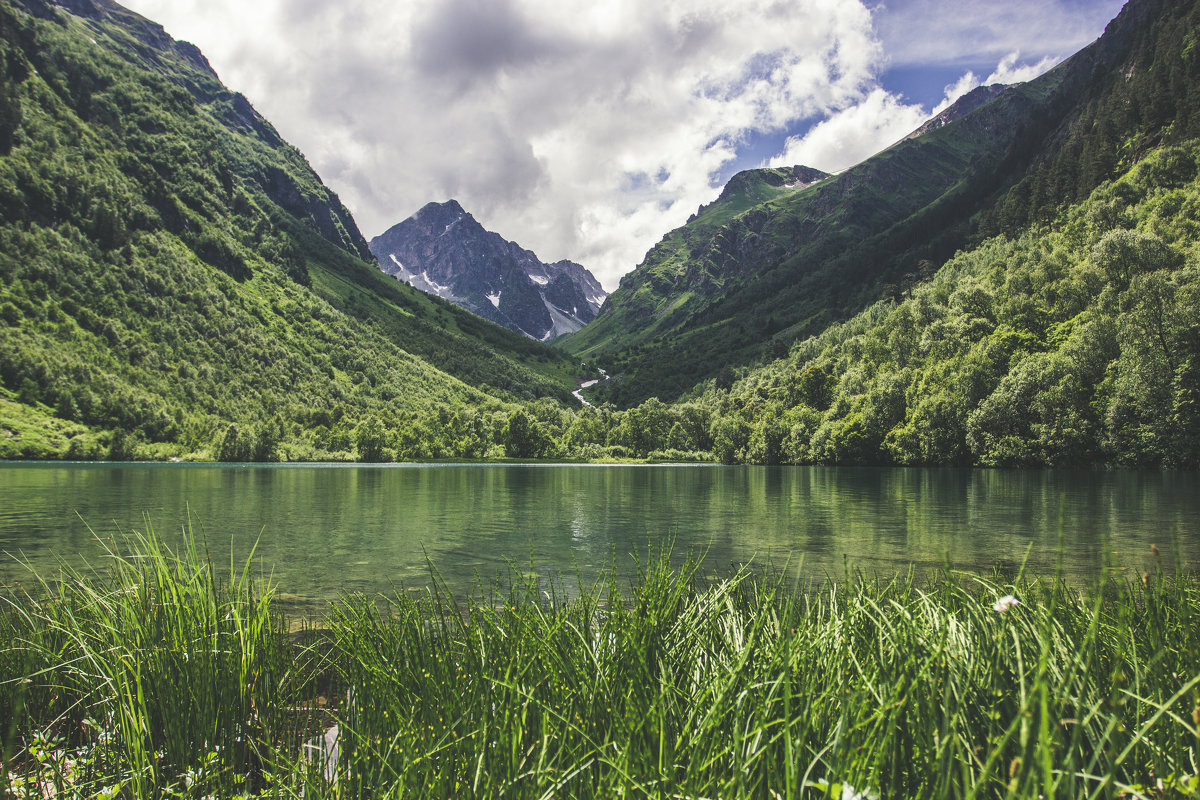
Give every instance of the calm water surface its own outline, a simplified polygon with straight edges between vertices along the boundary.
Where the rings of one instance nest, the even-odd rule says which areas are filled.
[[[25,558],[38,571],[52,572],[59,559],[101,561],[94,534],[105,537],[151,526],[172,542],[190,519],[216,558],[244,558],[257,540],[259,562],[285,595],[320,604],[346,590],[372,592],[427,584],[430,562],[454,590],[467,590],[474,580],[509,576],[512,567],[591,578],[613,565],[623,577],[635,573],[634,555],[674,539],[674,553],[705,549],[707,566],[716,572],[744,562],[785,566],[800,578],[843,575],[847,566],[870,573],[890,573],[909,565],[987,568],[1028,562],[1041,570],[1062,569],[1081,578],[1113,565],[1137,571],[1150,566],[1149,544],[1157,544],[1169,566],[1200,567],[1200,474],[1171,473],[798,467],[477,465],[312,466],[0,464],[0,551]],[[0,582],[28,581],[26,568],[5,557],[0,562]]]

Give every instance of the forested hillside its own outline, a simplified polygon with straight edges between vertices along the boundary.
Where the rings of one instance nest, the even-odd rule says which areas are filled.
[[[995,234],[1016,235],[1031,223],[1045,223],[1162,144],[1186,142],[1200,134],[1200,53],[1194,45],[1200,22],[1195,1],[1133,0],[1096,42],[1040,78],[1008,89],[955,121],[906,140],[858,166],[809,188],[769,196],[712,227],[702,215],[664,239],[611,297],[596,322],[561,343],[576,354],[599,360],[614,376],[600,395],[622,406],[654,396],[667,401],[687,393],[697,380],[716,376],[726,368],[777,357],[791,345],[851,317],[880,298],[899,296],[927,279],[958,250],[975,246]]]
[[[0,1],[0,457],[290,459],[534,458],[710,460],[752,463],[1200,466],[1200,12],[1196,1],[1134,0],[1099,42],[1040,79],[997,96],[837,177],[799,168],[745,172],[685,227],[669,234],[611,300],[599,322],[568,339],[569,357],[405,286],[368,263],[363,239],[339,200],[247,102],[223,87],[198,51],[109,1]],[[575,379],[590,372],[578,357],[597,358],[614,374],[591,398],[618,402],[582,408],[568,396]]]
[[[726,461],[814,463],[972,464],[1002,466],[1107,464],[1200,467],[1200,183],[1196,179],[1200,146],[1165,147],[1054,220],[1012,237],[998,237],[952,259],[932,280],[897,299],[880,301],[862,314],[796,346],[788,357],[752,372],[727,390],[712,386],[703,397],[720,421],[714,425],[715,453]]]
[[[1200,143],[1159,148],[1118,179],[1101,185],[1083,202],[1064,209],[1053,221],[996,237],[954,257],[928,281],[877,302],[858,315],[794,346],[788,355],[760,368],[720,376],[687,402],[668,405],[652,398],[624,412],[610,407],[565,410],[536,405],[527,416],[537,454],[582,457],[628,456],[680,460],[713,458],[730,463],[1034,466],[1106,465],[1197,468],[1200,461]]]
[[[397,431],[408,421],[446,415],[480,427],[514,401],[545,397],[567,401],[579,362],[410,288],[378,272],[350,215],[305,162],[242,97],[225,89],[198,50],[108,0],[77,0],[59,5],[39,0],[0,1],[0,427],[0,457],[155,457],[197,455],[238,460],[353,456],[384,418]]]

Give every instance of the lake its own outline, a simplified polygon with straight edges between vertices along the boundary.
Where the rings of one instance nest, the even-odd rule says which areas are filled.
[[[567,576],[567,590],[614,567],[623,581],[637,573],[635,558],[672,541],[675,561],[690,550],[706,552],[706,571],[720,573],[747,562],[784,568],[802,580],[844,576],[847,567],[870,574],[889,574],[908,567],[1013,568],[1024,560],[1041,572],[1058,570],[1083,579],[1111,566],[1140,571],[1151,567],[1150,544],[1158,545],[1167,568],[1200,566],[1200,473],[803,467],[533,465],[317,465],[17,464],[0,464],[0,552],[20,557],[37,570],[52,575],[59,560],[103,562],[96,538],[152,527],[171,544],[189,522],[219,563],[244,559],[257,541],[257,559],[284,595],[297,604],[320,606],[345,591],[374,592],[428,584],[431,564],[454,591],[468,590],[475,579],[507,578],[513,570]],[[6,556],[0,564],[0,582],[27,582],[27,567]]]

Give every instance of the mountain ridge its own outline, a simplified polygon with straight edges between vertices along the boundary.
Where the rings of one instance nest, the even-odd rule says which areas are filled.
[[[127,9],[112,0],[71,0],[50,4],[37,0],[16,0],[37,15],[47,8],[60,8],[86,23],[110,23],[138,43],[136,54],[171,84],[188,92],[199,106],[205,107],[231,132],[252,135],[271,148],[287,153],[287,157],[303,162],[313,183],[298,183],[294,176],[276,164],[266,165],[250,176],[271,199],[293,215],[306,220],[326,238],[356,256],[371,260],[367,243],[336,193],[326,187],[299,152],[284,141],[272,125],[258,113],[242,94],[228,90],[201,51],[193,44],[173,39],[162,26]]]
[[[772,357],[791,344],[855,313],[888,292],[902,291],[927,277],[959,248],[1051,213],[1057,203],[1074,200],[1114,173],[1117,164],[1104,156],[1121,152],[1120,144],[1087,127],[1091,107],[1103,103],[1114,116],[1121,105],[1135,107],[1146,102],[1115,83],[1119,65],[1144,82],[1163,81],[1185,69],[1172,61],[1156,74],[1128,62],[1151,51],[1154,26],[1166,26],[1182,12],[1157,0],[1134,0],[1107,26],[1104,36],[1033,81],[1008,87],[958,118],[914,138],[906,138],[873,157],[809,188],[741,210],[719,226],[705,227],[701,218],[669,233],[621,283],[596,321],[579,333],[564,338],[559,345],[581,357],[598,359],[613,376],[600,395],[624,407],[654,396],[671,401],[724,368]],[[1146,150],[1152,138],[1121,156],[1127,160]],[[1132,120],[1149,132],[1164,128]],[[1191,96],[1183,82],[1176,95]]]
[[[565,260],[546,264],[532,252],[485,228],[454,199],[442,203],[430,202],[410,217],[371,240],[369,247],[383,271],[428,293],[436,295],[492,321],[537,340],[546,342],[564,333],[575,332],[594,319],[607,295],[591,273],[579,264]]]
[[[994,99],[1004,91],[1011,87],[1007,84],[990,84],[979,86],[966,93],[941,112],[932,117],[907,136],[904,139],[916,138],[957,120]]]

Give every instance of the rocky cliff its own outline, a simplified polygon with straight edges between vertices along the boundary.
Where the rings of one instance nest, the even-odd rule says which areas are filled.
[[[433,294],[534,339],[547,341],[568,332],[576,331],[594,319],[607,295],[589,271],[570,260],[544,264],[534,253],[487,230],[454,200],[443,203],[432,203],[371,241],[369,247],[384,271],[428,293]]]

